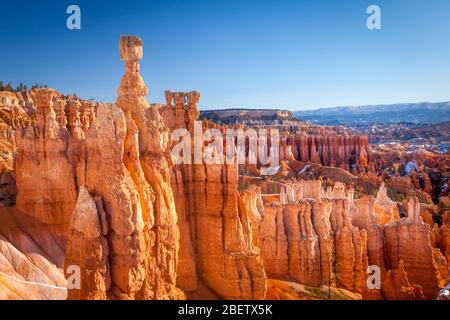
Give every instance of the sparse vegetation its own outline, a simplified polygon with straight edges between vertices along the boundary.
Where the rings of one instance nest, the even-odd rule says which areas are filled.
[[[325,291],[319,288],[309,287],[305,286],[305,288],[308,293],[308,295],[322,300],[326,300],[330,299],[331,300],[351,300],[350,298],[341,292],[333,288],[332,288],[330,292],[330,297],[328,291]]]
[[[28,86],[22,82],[18,82],[20,83],[14,88],[10,82],[6,83],[6,84],[2,81],[0,81],[0,91],[4,91],[15,92],[13,93],[28,91]],[[37,84],[32,85],[30,89],[48,88],[48,86],[44,84],[44,85],[36,83]]]
[[[388,189],[387,191],[388,197],[392,200],[396,202],[402,202],[405,198],[406,200],[406,195],[394,189]]]

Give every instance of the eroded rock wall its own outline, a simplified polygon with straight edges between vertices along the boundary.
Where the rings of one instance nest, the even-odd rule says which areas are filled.
[[[306,198],[291,201],[286,197],[284,203],[266,203],[259,229],[260,246],[268,278],[292,278],[300,283],[315,287],[330,284],[362,294],[363,299],[434,299],[439,287],[444,287],[448,266],[442,250],[445,245],[440,245],[439,249],[433,246],[433,235],[428,224],[425,224],[420,216],[420,206],[417,199],[411,199],[408,218],[399,218],[396,206],[385,194],[385,190],[381,188],[378,197],[367,196],[353,201],[353,190],[343,190],[339,184],[336,190],[332,189],[325,192],[314,192],[316,199]],[[369,276],[373,267],[378,267],[380,271],[381,288],[368,287]],[[435,230],[437,243],[442,243],[441,230],[447,230],[445,225]],[[290,184],[289,189],[301,189],[315,184],[300,183],[298,187]]]
[[[107,297],[123,299],[164,299],[183,298],[182,294],[176,287],[176,273],[179,242],[179,233],[173,195],[170,187],[169,162],[166,151],[168,139],[167,129],[160,120],[157,110],[149,105],[145,99],[147,88],[140,75],[138,60],[142,58],[142,42],[138,37],[128,36],[120,38],[121,59],[125,62],[125,72],[118,90],[117,105],[103,105],[99,107],[96,121],[86,134],[86,140],[81,153],[83,156],[77,167],[79,185],[85,185],[92,195],[101,199],[108,223],[109,260],[111,277],[111,285],[107,292]]]
[[[285,145],[290,147],[294,159],[299,161],[316,163],[328,166],[339,167],[351,172],[354,164],[359,170],[363,171],[367,166],[372,157],[373,152],[369,144],[367,136],[349,135],[339,135],[331,133],[325,134],[308,134],[301,133],[297,134],[292,134],[286,137],[285,141]]]
[[[226,299],[264,299],[266,291],[266,276],[259,249],[255,244],[254,227],[256,218],[251,206],[246,203],[242,195],[238,191],[238,169],[237,164],[181,164],[174,167],[172,174],[172,187],[174,191],[181,235],[180,263],[178,270],[178,284],[188,292],[194,292],[204,285],[219,297]],[[196,105],[200,96],[197,92],[185,93],[166,91],[167,104],[161,111],[166,124],[173,130],[183,128],[187,129],[191,137],[194,137],[194,122],[199,114]],[[201,145],[200,152],[204,151]]]
[[[277,204],[267,205],[264,210],[265,214],[260,226],[261,249],[267,273],[271,276],[279,277],[285,275],[289,276],[304,284],[315,287],[331,284],[335,284],[352,291],[362,293],[365,280],[365,271],[367,267],[366,240],[366,233],[353,226],[350,221],[346,199],[320,199],[316,200],[308,199],[289,204]]]

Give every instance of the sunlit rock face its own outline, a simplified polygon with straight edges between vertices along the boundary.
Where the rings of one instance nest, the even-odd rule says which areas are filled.
[[[426,298],[432,299],[440,289],[445,286],[445,282],[447,275],[447,264],[445,259],[439,250],[433,247],[431,243],[431,233],[429,225],[425,224],[420,216],[420,205],[417,199],[412,199],[409,203],[408,214],[407,218],[392,222],[385,226],[384,230],[387,252],[387,264],[396,269],[400,261],[402,261],[409,280],[412,283],[420,285]]]
[[[99,107],[96,120],[86,135],[86,140],[82,150],[83,159],[78,166],[78,183],[86,186],[92,196],[99,197],[97,209],[101,202],[108,224],[107,237],[109,246],[107,251],[102,241],[103,252],[109,252],[110,286],[105,273],[105,282],[100,286],[105,288],[107,297],[123,299],[166,299],[181,298],[182,294],[176,287],[176,274],[179,239],[177,219],[172,191],[170,187],[169,163],[165,151],[168,139],[167,129],[160,120],[158,112],[148,104],[145,98],[148,90],[139,73],[139,60],[142,56],[142,41],[133,35],[120,38],[121,59],[125,62],[125,73],[120,84],[116,105],[103,105]]]
[[[398,210],[396,205],[387,195],[387,190],[383,182],[380,188],[374,203],[374,213],[376,220],[377,224],[383,225],[387,224],[394,220],[399,220],[399,215]]]
[[[355,201],[356,211],[352,221],[360,227],[368,231],[368,248],[369,264],[381,266],[382,272],[382,283],[380,294],[384,299],[417,299],[421,298],[434,299],[436,294],[435,290],[445,282],[447,270],[447,263],[440,250],[435,247],[431,240],[432,235],[429,225],[425,224],[420,216],[420,206],[417,199],[413,198],[409,201],[407,218],[393,218],[390,223],[383,225],[378,224],[375,209],[377,199],[367,196]],[[376,294],[372,291],[369,296],[373,298]],[[393,209],[392,213],[397,212]]]
[[[286,139],[282,140],[282,145],[290,146],[291,154],[295,160],[320,164],[327,166],[339,167],[351,171],[363,171],[368,167],[369,162],[373,161],[373,151],[369,144],[366,136],[353,135],[349,134],[336,134],[336,132],[327,132],[325,127],[319,127],[314,131],[307,134],[303,132],[294,134],[287,135]],[[356,167],[350,168],[349,163],[354,163]]]
[[[260,225],[260,238],[264,262],[269,276],[289,275],[300,283],[315,287],[323,285],[338,285],[349,290],[362,293],[364,288],[365,272],[367,268],[366,237],[366,232],[352,225],[350,220],[348,203],[346,199],[334,198],[319,197],[315,199],[307,198],[286,204],[267,204],[264,208],[264,216]]]
[[[52,89],[36,89],[33,93],[36,109],[35,119],[32,125],[19,131],[16,136],[17,150],[15,163],[16,181],[18,192],[16,202],[16,207],[41,222],[51,224],[67,226],[76,200],[77,176],[77,164],[80,158],[85,133],[94,122],[98,104],[80,100],[73,97],[63,97]]]
[[[77,141],[72,140],[67,129],[59,127],[53,107],[52,97],[53,93],[51,89],[44,89],[36,92],[36,124],[27,128],[17,136],[17,144],[18,150],[16,160],[16,182],[18,190],[17,201],[17,208],[44,223],[53,224],[67,224],[76,200],[76,185],[73,162],[70,158],[71,150],[77,148]]]
[[[382,183],[376,197],[359,193],[342,182],[334,181],[323,189],[321,180],[306,181],[299,178],[275,181],[282,191],[263,195],[259,187],[240,188],[238,164],[173,164],[170,151],[175,142],[171,140],[171,131],[182,128],[193,137],[200,96],[198,92],[165,92],[166,105],[149,104],[145,98],[149,91],[139,72],[139,61],[143,56],[143,41],[136,36],[123,36],[120,41],[120,56],[125,68],[114,104],[97,104],[71,97],[65,97],[51,89],[33,90],[29,97],[34,103],[35,119],[16,132],[17,150],[14,166],[17,190],[17,207],[0,208],[0,299],[181,299],[188,298],[235,299],[261,299],[284,296],[274,290],[273,279],[291,281],[313,287],[329,286],[344,289],[362,299],[434,299],[446,280],[450,258],[450,221],[448,213],[441,215],[439,224],[435,224],[436,206],[421,204],[414,197],[397,202],[389,198],[387,188]],[[309,163],[300,170],[315,170],[324,164],[355,172],[372,171],[375,157],[364,137],[336,135],[320,131],[283,137],[281,157],[293,165],[302,160]],[[408,177],[391,178],[387,184],[407,189],[417,184],[431,192],[428,179],[417,176],[418,167],[410,170]],[[382,287],[373,289],[367,286],[368,266],[380,268]],[[71,269],[74,265],[80,269],[80,287],[66,289]],[[200,126],[224,131],[226,127],[205,121]],[[440,203],[445,207],[449,200],[444,197]],[[381,177],[371,176],[377,183],[383,181]],[[202,144],[197,151],[201,153],[206,145]],[[256,166],[250,172],[259,172]]]
[[[168,141],[168,132],[155,108],[149,106],[144,97],[147,93],[147,89],[139,73],[138,59],[142,56],[142,41],[135,37],[121,37],[121,55],[126,71],[118,91],[117,105],[105,104],[96,107],[96,114],[87,112],[89,108],[76,100],[68,101],[64,111],[59,101],[53,103],[54,91],[48,88],[36,91],[36,124],[26,129],[18,139],[19,151],[16,164],[18,193],[17,207],[30,216],[45,224],[59,226],[62,236],[67,240],[66,265],[75,264],[81,268],[83,286],[81,290],[69,291],[69,298],[84,299],[118,298],[123,299],[165,299],[182,298],[183,294],[176,287],[176,275],[179,240],[176,212],[170,182],[170,168],[166,150]],[[80,221],[87,219],[92,221],[92,225],[83,225]],[[97,223],[100,219],[102,227],[101,235]]]
[[[109,261],[109,247],[107,238],[108,232],[108,227],[106,219],[105,212],[101,211],[101,198],[98,198],[96,202],[85,186],[81,186],[79,192],[75,208],[71,216],[70,227],[66,249],[66,254],[65,269],[70,279],[71,271],[71,266],[76,266],[80,268],[80,279],[79,288],[76,287],[68,291],[68,299],[73,299],[77,300],[82,299],[95,300],[106,299],[108,290],[111,284]]]
[[[259,227],[260,247],[266,271],[269,278],[292,278],[300,283],[315,287],[328,284],[362,294],[362,299],[434,299],[439,287],[444,286],[448,268],[443,249],[445,244],[438,248],[434,247],[430,227],[422,221],[417,199],[411,199],[407,218],[399,218],[397,208],[381,188],[377,198],[369,196],[353,200],[353,190],[345,190],[338,184],[335,188],[320,192],[316,190],[309,198],[285,197],[282,202],[265,202]],[[378,266],[381,272],[381,287],[377,289],[369,288],[367,284],[368,277],[367,266]],[[301,194],[309,187],[316,188],[316,183],[286,184],[288,190],[302,190]],[[435,232],[439,244],[446,229],[445,225],[441,228],[435,227]]]
[[[180,233],[180,259],[177,284],[188,293],[198,297],[200,289],[205,286],[217,297],[227,299],[264,299],[266,292],[266,276],[259,249],[256,243],[256,201],[251,193],[245,196],[238,193],[238,164],[182,164],[174,167],[172,171],[172,186],[177,210]],[[166,91],[166,105],[161,110],[165,123],[172,129],[186,128],[193,138],[194,132],[194,123],[199,114],[197,105],[200,95],[195,91],[187,93]]]

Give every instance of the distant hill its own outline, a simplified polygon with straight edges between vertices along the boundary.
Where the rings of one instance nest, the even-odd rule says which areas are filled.
[[[411,103],[387,105],[374,105],[350,107],[337,107],[294,112],[295,116],[300,119],[323,125],[365,125],[375,123],[394,123],[407,122],[417,124],[431,124],[438,123],[450,120],[450,102],[442,102],[440,103]]]
[[[235,109],[205,110],[200,112],[200,118],[202,120],[207,119],[222,125],[232,125],[243,124],[249,126],[276,126],[282,128],[289,128],[306,124],[295,117],[291,111],[276,109]]]

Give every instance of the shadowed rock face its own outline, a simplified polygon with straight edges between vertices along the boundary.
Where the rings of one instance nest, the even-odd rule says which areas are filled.
[[[0,299],[28,300],[33,299],[67,299],[66,282],[63,271],[65,246],[65,242],[58,227],[46,225],[14,208],[8,207],[0,207]]]

